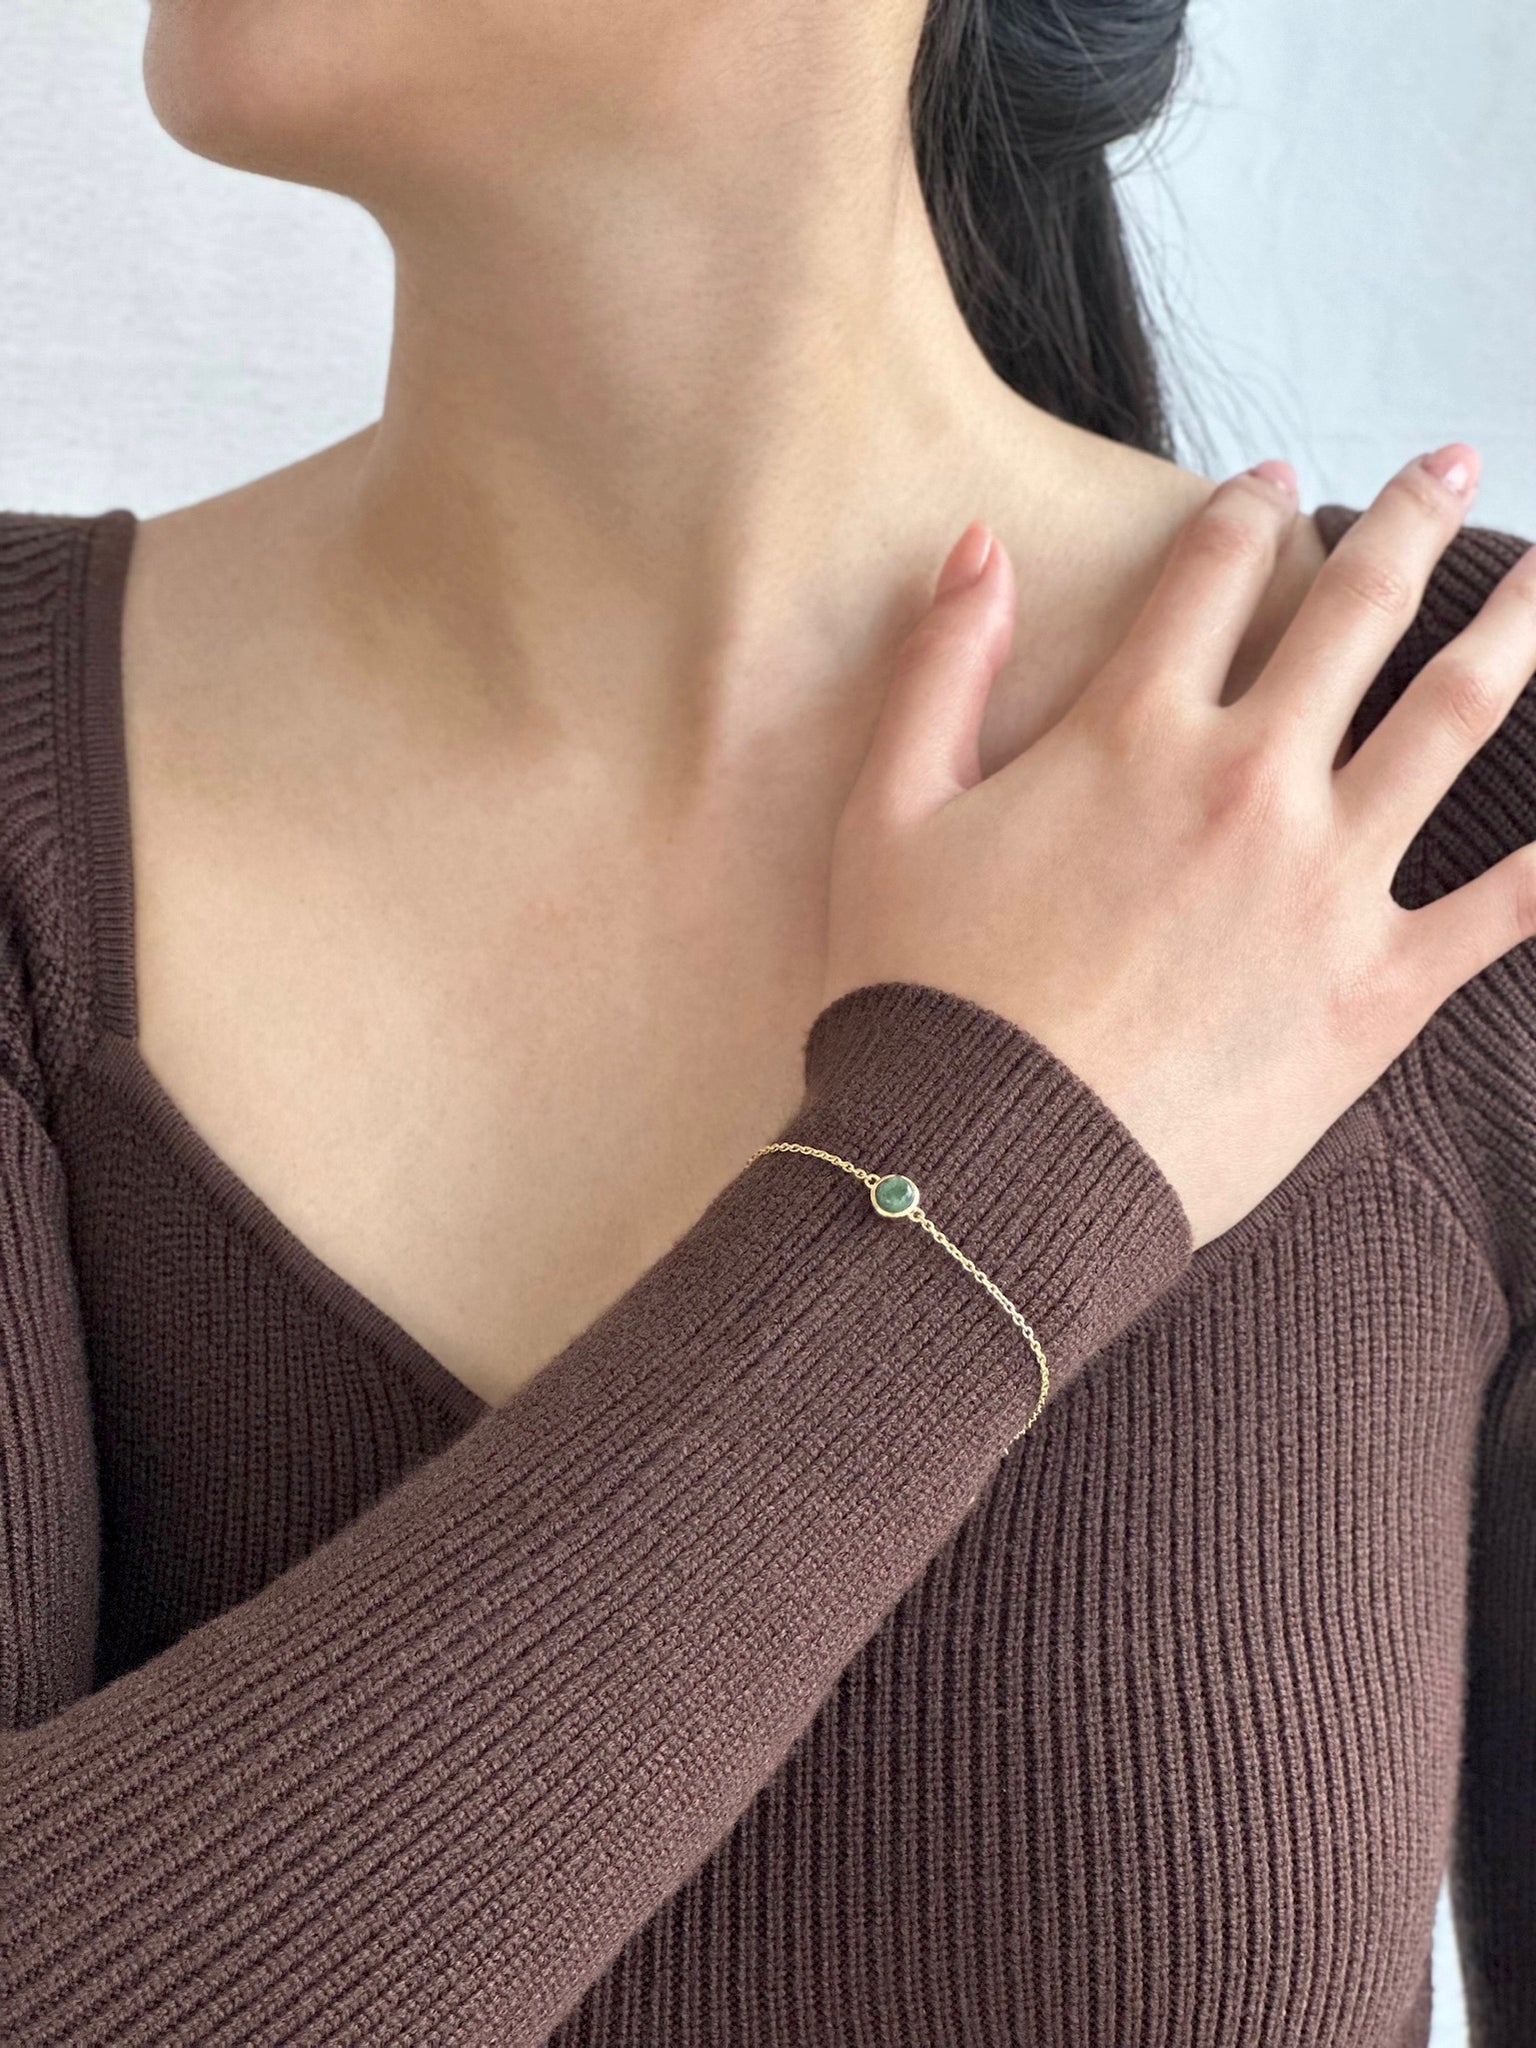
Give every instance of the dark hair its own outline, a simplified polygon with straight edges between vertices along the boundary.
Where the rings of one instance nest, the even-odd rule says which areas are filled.
[[[1106,155],[1110,145],[1143,129],[1163,110],[1181,74],[1187,0],[930,0],[912,78],[910,104],[916,162],[934,230],[961,312],[996,373],[1028,400],[1074,424],[1162,456],[1173,454],[1162,381]]]

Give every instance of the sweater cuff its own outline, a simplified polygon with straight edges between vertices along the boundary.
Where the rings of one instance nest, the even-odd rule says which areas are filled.
[[[913,982],[880,982],[851,989],[821,1010],[805,1045],[806,1097],[780,1138],[832,1151],[875,1173],[902,1173],[917,1184],[924,1213],[1003,1290],[1032,1326],[1047,1356],[1053,1393],[1176,1281],[1190,1264],[1193,1247],[1189,1215],[1161,1168],[1099,1094],[1036,1037],[1007,1018],[951,991]],[[973,1296],[1022,1354],[1020,1426],[1031,1408],[1038,1377],[1026,1342],[977,1282],[917,1226],[876,1215],[866,1190],[822,1161],[782,1154],[755,1163],[754,1172],[820,1174],[841,1182],[845,1200],[861,1203],[870,1229],[909,1236],[908,1253],[931,1268],[931,1285],[958,1300]]]

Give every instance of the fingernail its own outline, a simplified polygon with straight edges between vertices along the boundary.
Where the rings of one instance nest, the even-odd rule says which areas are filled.
[[[1457,495],[1468,496],[1480,473],[1480,457],[1476,449],[1465,443],[1454,442],[1419,458],[1422,467],[1440,480]]]
[[[976,583],[984,572],[991,557],[993,538],[989,529],[983,522],[973,521],[955,544],[940,573],[934,595],[936,601]]]
[[[1299,486],[1296,472],[1289,462],[1278,459],[1270,459],[1253,466],[1247,473],[1264,479],[1276,485],[1293,500],[1299,498]]]

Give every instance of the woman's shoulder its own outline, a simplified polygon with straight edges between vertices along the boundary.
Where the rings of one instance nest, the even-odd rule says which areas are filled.
[[[40,715],[36,707],[57,683],[59,670],[86,633],[93,556],[107,537],[134,517],[119,510],[92,515],[0,509],[0,690],[5,691],[0,707],[7,735],[14,734],[16,722]]]
[[[101,654],[92,637],[104,628],[113,550],[121,547],[133,516],[120,510],[91,515],[0,510],[0,1081],[17,1090],[44,1119],[89,1032],[87,880],[83,846],[91,825],[83,799],[84,753],[93,740],[86,716],[86,665]]]
[[[26,631],[28,623],[54,625],[68,610],[73,567],[90,547],[93,534],[104,523],[126,515],[113,512],[86,514],[0,508],[0,618],[7,632],[2,652],[10,667],[15,633]]]

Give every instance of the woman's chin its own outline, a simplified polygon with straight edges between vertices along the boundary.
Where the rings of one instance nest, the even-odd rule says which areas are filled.
[[[150,107],[166,133],[189,150],[212,161],[274,177],[319,185],[344,184],[347,131],[369,125],[358,103],[364,81],[334,46],[317,47],[312,11],[307,23],[281,4],[189,4],[189,0],[155,0],[144,50],[143,76]]]

